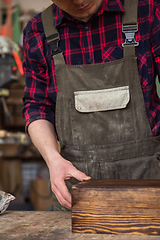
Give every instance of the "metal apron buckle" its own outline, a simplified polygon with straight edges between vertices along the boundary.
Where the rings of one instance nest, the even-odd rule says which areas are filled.
[[[125,44],[126,45],[134,44],[134,46],[138,46],[139,44],[140,43],[135,40],[135,33],[138,32],[138,23],[136,24],[130,25],[126,25],[122,24],[122,31],[125,35],[125,39],[126,37],[124,44],[123,42],[122,46],[123,48]]]
[[[52,51],[52,56],[61,52],[62,52],[60,48],[59,49],[59,44],[60,38],[59,33],[56,33],[56,34],[52,36],[47,38],[47,42],[50,47],[51,47]]]

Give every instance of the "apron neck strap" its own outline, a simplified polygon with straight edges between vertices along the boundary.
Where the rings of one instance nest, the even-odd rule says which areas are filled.
[[[138,46],[139,44],[135,39],[135,34],[138,30],[137,15],[138,4],[138,0],[125,0],[124,3],[124,13],[122,17],[122,31],[125,35],[125,41],[122,45],[124,49],[124,57],[134,57],[135,55],[135,46]],[[54,16],[53,12],[52,5],[51,5],[47,8],[41,13],[42,21],[46,38],[48,44],[52,50],[52,54],[55,55],[59,53],[62,55],[62,51],[59,47],[59,43],[60,39],[59,34],[57,29],[53,24],[54,20]]]
[[[48,44],[52,50],[52,54],[54,55],[62,52],[59,47],[59,43],[60,39],[59,33],[57,29],[53,24],[54,20],[54,16],[52,6],[51,4],[49,7],[44,10],[41,14],[42,22],[46,38]]]
[[[139,44],[135,39],[135,34],[138,30],[137,16],[138,8],[138,0],[125,0],[124,3],[124,13],[122,17],[122,31],[125,35],[125,41],[122,45],[124,49],[124,57],[134,57],[135,55],[135,46],[138,46]]]
[[[138,0],[125,0],[124,3],[124,9],[125,11],[123,17],[122,23],[125,25],[127,25],[131,24],[132,25],[137,24],[137,20],[138,4]]]

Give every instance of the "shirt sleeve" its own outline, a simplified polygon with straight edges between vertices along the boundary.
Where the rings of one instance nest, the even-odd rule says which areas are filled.
[[[160,79],[160,4],[159,0],[154,0],[156,1],[151,1],[153,4],[150,4],[151,10],[152,8],[150,19],[151,25],[150,29],[151,35],[150,39],[151,39],[152,50],[153,68],[152,70],[154,73],[155,78],[158,74],[159,81]],[[159,135],[160,129],[160,100],[158,95],[157,94],[157,90],[155,86],[153,89],[152,87],[152,97],[150,105],[150,114],[152,117],[152,132],[154,136],[155,136]]]
[[[28,132],[28,127],[30,123],[36,120],[40,119],[44,119],[49,121],[55,125],[55,107],[57,90],[56,86],[55,71],[54,65],[51,59],[51,51],[49,47],[46,42],[40,15],[39,17],[32,19],[28,24],[24,30],[23,35],[24,63],[23,61],[24,74],[26,79],[26,83],[24,91],[23,102],[22,114],[25,120],[25,124],[26,132]]]
[[[154,5],[153,8],[152,16],[151,33],[152,49],[152,53],[154,61],[154,66],[156,75],[158,75],[160,80],[160,1],[158,0],[156,0]]]

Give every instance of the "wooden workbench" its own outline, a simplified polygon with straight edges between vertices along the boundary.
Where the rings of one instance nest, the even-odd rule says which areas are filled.
[[[89,234],[71,233],[71,212],[64,212],[40,211],[42,212],[36,211],[6,211],[4,214],[0,215],[0,240],[32,240],[83,240],[140,240],[159,240],[160,236],[135,235],[117,235],[95,234]]]

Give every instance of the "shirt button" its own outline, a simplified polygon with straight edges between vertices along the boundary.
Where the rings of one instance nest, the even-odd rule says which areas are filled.
[[[90,58],[88,60],[89,65],[90,64],[91,64],[93,60]]]
[[[84,31],[86,31],[90,30],[89,29],[88,25],[87,27],[86,25],[84,29],[86,30]]]

